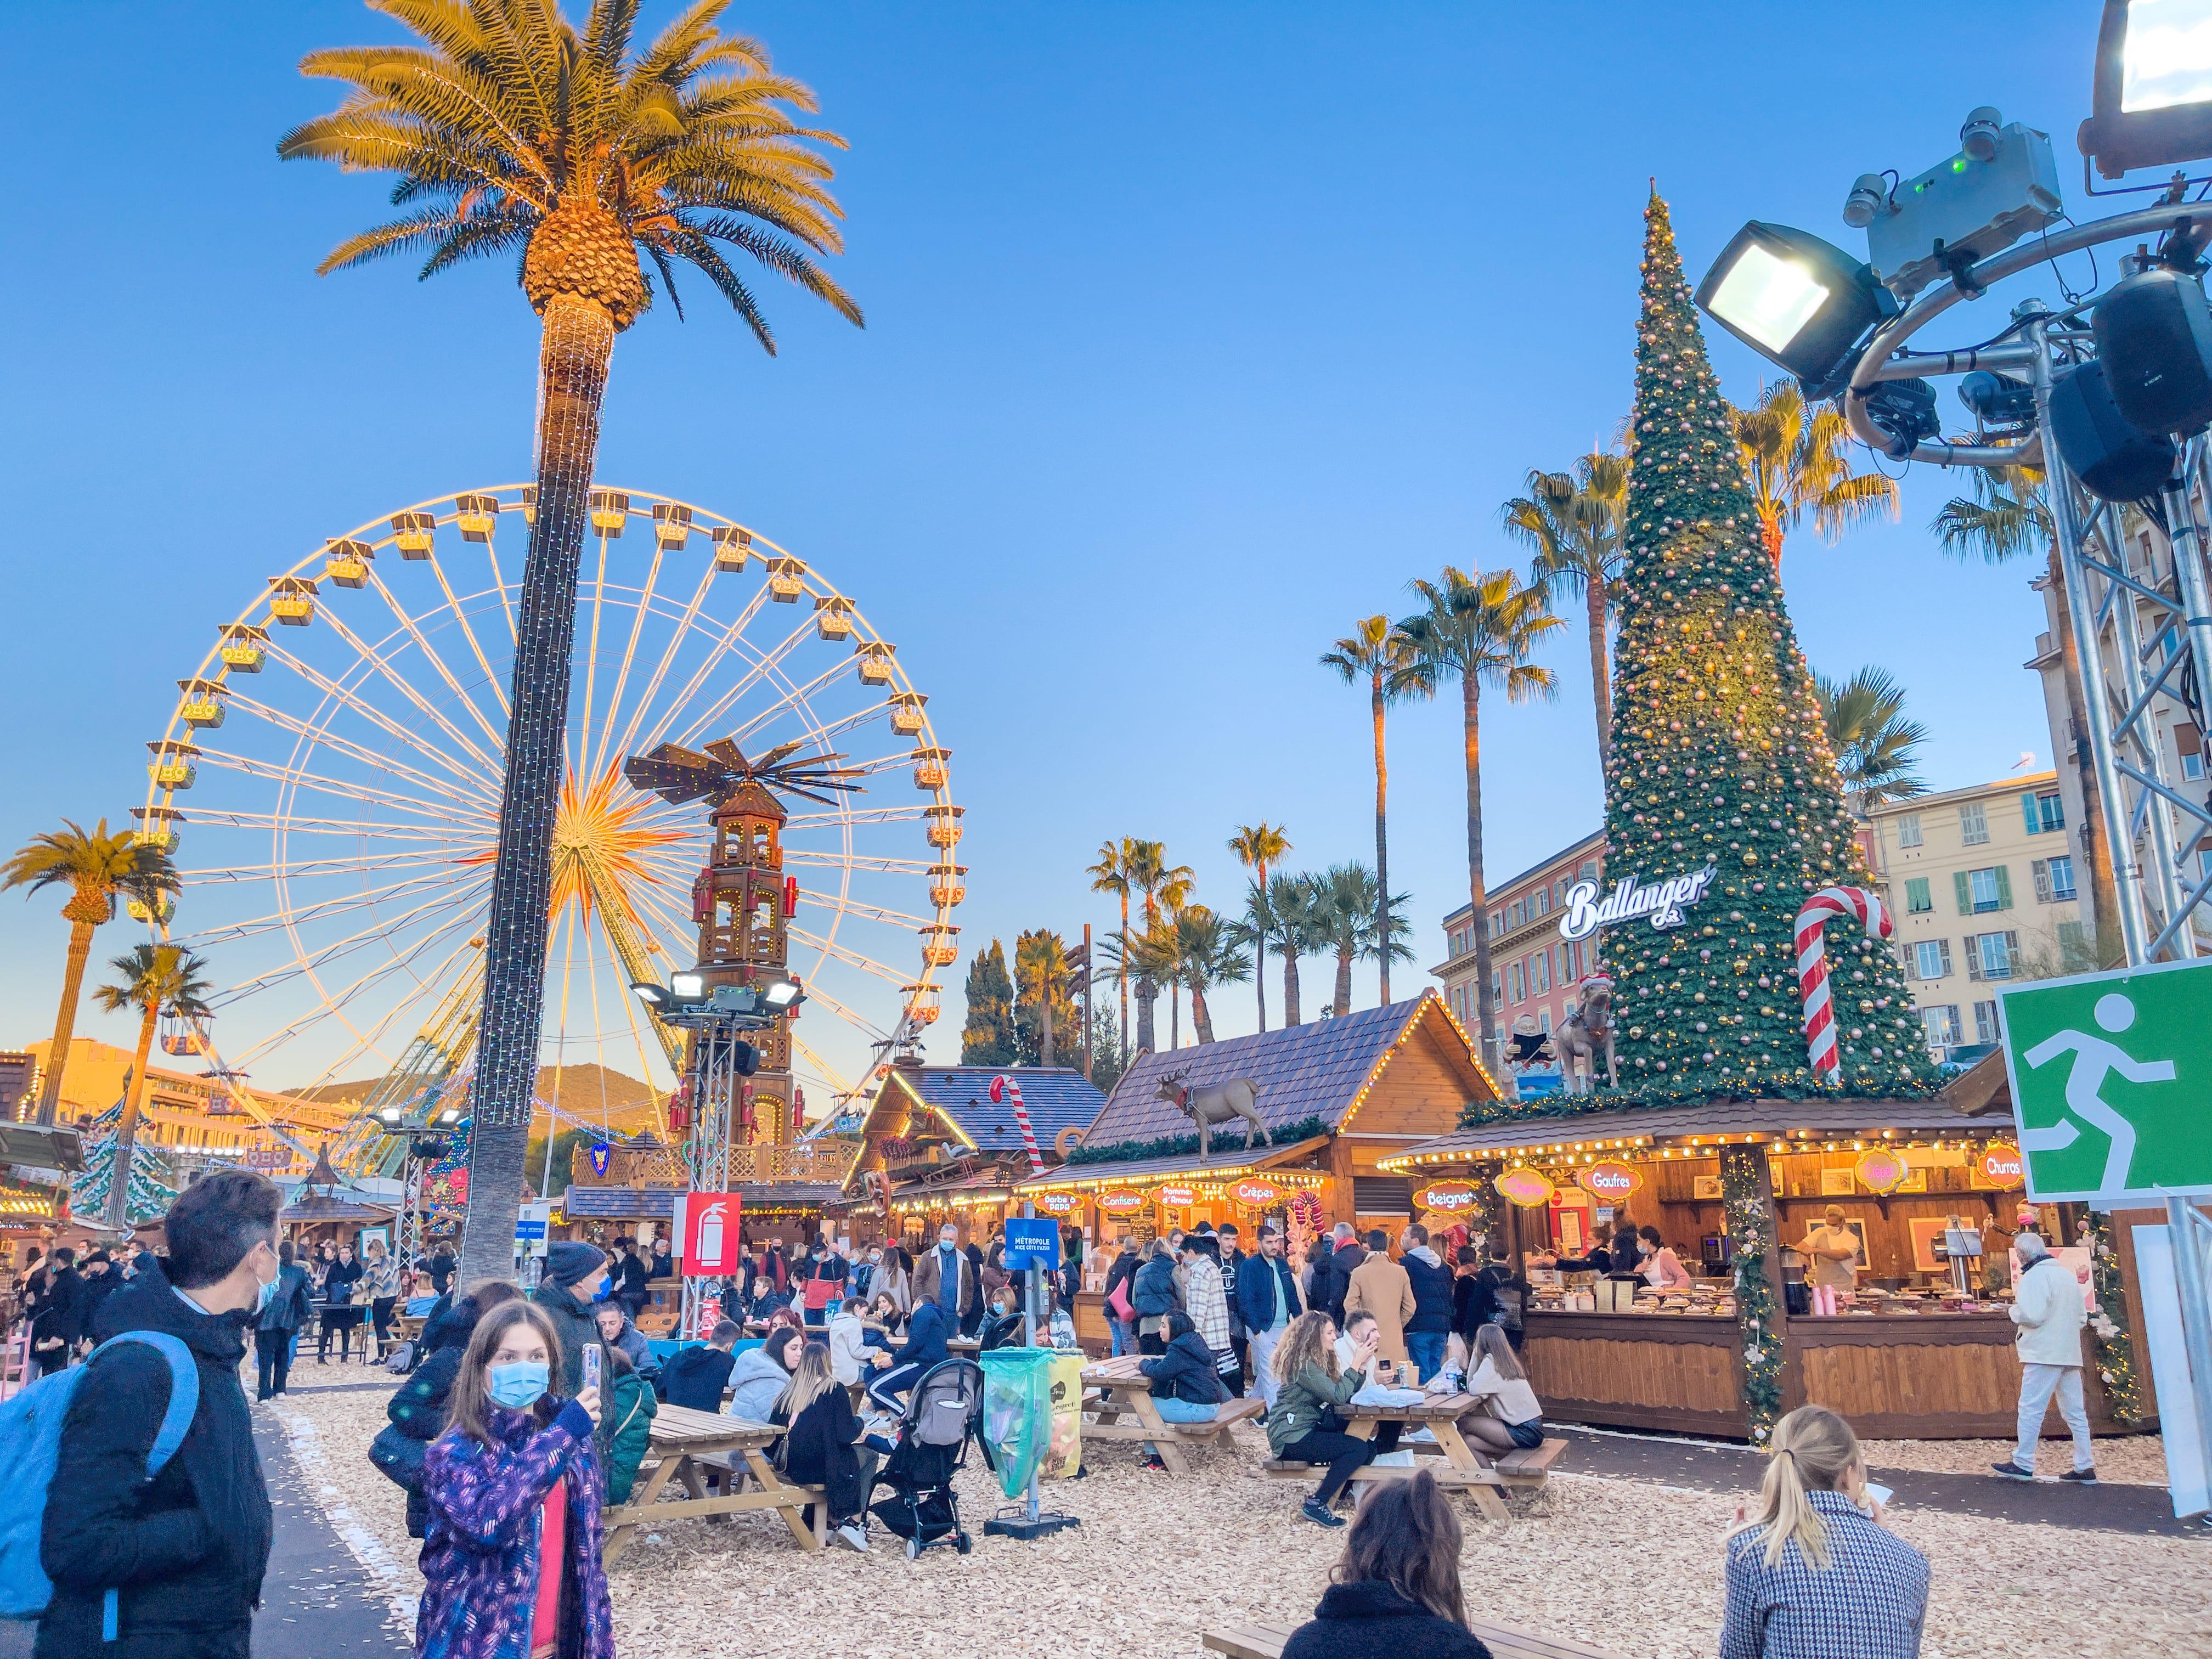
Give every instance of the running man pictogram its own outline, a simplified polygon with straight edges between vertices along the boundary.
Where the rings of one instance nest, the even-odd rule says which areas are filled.
[[[2076,1030],[2061,1030],[2026,1052],[2022,1058],[2033,1069],[2070,1052],[2075,1056],[2065,1085],[2065,1101],[2071,1115],[2052,1127],[2021,1130],[2021,1143],[2025,1152],[2061,1151],[2072,1145],[2081,1132],[2075,1117],[2108,1136],[2109,1148],[2100,1190],[2110,1192],[2125,1189],[2136,1142],[2136,1125],[2102,1099],[2100,1091],[2109,1073],[2116,1072],[2132,1083],[2173,1081],[2177,1073],[2173,1060],[2139,1061],[2115,1043]],[[2117,1034],[2130,1029],[2137,1016],[2135,1004],[2125,995],[2113,992],[2099,999],[2094,1008],[2094,1022],[2106,1032]]]

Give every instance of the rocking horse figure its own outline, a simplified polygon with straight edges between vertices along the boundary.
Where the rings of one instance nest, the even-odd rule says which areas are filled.
[[[1558,1055],[1565,1093],[1578,1097],[1593,1093],[1595,1087],[1595,1058],[1601,1046],[1604,1055],[1607,1087],[1617,1086],[1614,1052],[1615,1027],[1612,1012],[1613,981],[1603,973],[1594,973],[1581,981],[1579,1006],[1553,1035],[1553,1045]]]
[[[1188,1086],[1188,1066],[1163,1077],[1158,1084],[1158,1097],[1171,1101],[1197,1125],[1201,1159],[1210,1156],[1210,1127],[1241,1117],[1249,1125],[1245,1144],[1249,1146],[1255,1133],[1260,1145],[1273,1146],[1255,1107],[1260,1086],[1246,1077],[1195,1091]]]

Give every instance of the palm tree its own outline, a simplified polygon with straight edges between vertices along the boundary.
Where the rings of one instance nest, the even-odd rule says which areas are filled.
[[[1203,905],[1191,903],[1178,914],[1173,925],[1177,942],[1177,968],[1182,983],[1191,992],[1196,1040],[1203,1046],[1216,1040],[1205,993],[1212,988],[1241,982],[1254,975],[1253,962],[1244,953],[1240,929],[1236,923],[1224,920]]]
[[[1382,615],[1362,618],[1352,634],[1338,638],[1332,649],[1320,656],[1320,665],[1335,672],[1347,686],[1366,681],[1369,691],[1376,789],[1376,842],[1378,892],[1388,890],[1387,795],[1388,780],[1385,738],[1385,712],[1390,704],[1423,693],[1419,666],[1408,643]],[[1388,961],[1381,966],[1381,999],[1386,1005],[1390,1000]]]
[[[1796,381],[1786,380],[1764,388],[1755,408],[1733,411],[1735,432],[1760,524],[1762,540],[1778,576],[1785,535],[1810,510],[1819,534],[1832,542],[1848,526],[1874,516],[1898,517],[1900,500],[1896,482],[1877,471],[1853,472],[1847,448],[1853,441],[1847,422],[1835,403],[1823,403],[1809,413]]]
[[[1816,675],[1814,682],[1847,801],[1855,815],[1863,818],[1869,808],[1925,793],[1925,787],[1914,769],[1916,749],[1929,735],[1924,726],[1904,718],[1905,688],[1886,671],[1869,665],[1840,684]]]
[[[2072,732],[2087,732],[2087,702],[2043,470],[2022,467],[1978,468],[1969,469],[1974,499],[1954,498],[1941,510],[1932,524],[1946,552],[1962,558],[1976,554],[1992,565],[2039,548],[2045,553],[2046,572],[2042,582],[2054,605],[2054,630],[2061,653],[2062,678]],[[2114,926],[2118,914],[2116,879],[2101,811],[2101,794],[2092,767],[2078,768],[2083,803],[2094,928],[2100,935]]]
[[[1363,864],[1355,861],[1334,866],[1312,880],[1317,947],[1336,957],[1334,1012],[1340,1017],[1350,1012],[1352,1000],[1352,973],[1356,961],[1410,961],[1414,954],[1408,942],[1413,927],[1405,913],[1408,895],[1393,895],[1387,904],[1378,900],[1376,872]],[[1387,951],[1379,943],[1378,916],[1390,940]]]
[[[1301,1024],[1301,990],[1298,964],[1301,958],[1322,949],[1313,876],[1277,873],[1262,896],[1255,887],[1248,901],[1247,927],[1257,929],[1276,950],[1283,963],[1284,1024],[1285,1030]]]
[[[1284,830],[1261,821],[1255,825],[1241,827],[1227,844],[1245,867],[1254,870],[1258,890],[1263,893],[1267,883],[1269,866],[1278,862],[1292,849]],[[1254,975],[1257,994],[1258,1028],[1262,1033],[1267,1029],[1265,990],[1266,940],[1264,932],[1250,933],[1249,941],[1255,949],[1257,970]]]
[[[552,0],[371,0],[416,37],[413,43],[316,51],[301,60],[301,73],[340,81],[352,88],[338,108],[284,135],[278,155],[399,175],[392,198],[402,215],[343,241],[318,268],[326,273],[392,254],[424,254],[423,278],[482,256],[519,257],[520,285],[542,321],[534,501],[518,614],[504,785],[485,950],[485,988],[472,1097],[471,1192],[460,1268],[463,1280],[505,1273],[512,1266],[511,1211],[520,1192],[538,1063],[554,823],[562,775],[577,576],[613,342],[656,297],[639,257],[648,257],[680,318],[675,264],[700,272],[772,354],[775,341],[756,298],[722,247],[796,283],[859,326],[860,309],[813,257],[842,251],[841,209],[825,187],[834,170],[816,147],[843,141],[792,118],[818,107],[807,87],[773,72],[763,46],[719,28],[729,0],[696,0],[641,52],[632,52],[635,0],[593,0],[580,33]]]
[[[1469,890],[1475,943],[1480,1034],[1486,1061],[1498,1075],[1504,1075],[1498,1043],[1484,881],[1480,753],[1480,690],[1485,684],[1502,689],[1511,704],[1557,696],[1553,672],[1528,661],[1539,644],[1565,624],[1550,611],[1549,594],[1540,586],[1522,586],[1512,570],[1470,575],[1447,565],[1435,583],[1417,579],[1409,585],[1425,608],[1398,624],[1412,642],[1431,691],[1445,678],[1457,678],[1462,689]]]
[[[1068,998],[1070,976],[1064,941],[1058,933],[1042,929],[1023,933],[1018,939],[1015,957],[1015,980],[1018,990],[1026,994],[1038,1010],[1040,1064],[1048,1068],[1055,1064],[1054,1006]]]
[[[99,1007],[112,1013],[136,1008],[142,1018],[131,1081],[118,1125],[110,1175],[106,1222],[113,1228],[124,1225],[136,1130],[149,1089],[149,1060],[159,1019],[164,1016],[184,1019],[203,1019],[211,1012],[206,1000],[211,988],[204,976],[205,963],[193,953],[175,945],[147,943],[111,960],[109,966],[118,981],[97,988],[93,994]]]
[[[1625,563],[1626,494],[1632,468],[1628,457],[1600,452],[1580,457],[1571,475],[1530,471],[1526,480],[1527,495],[1509,500],[1500,510],[1504,530],[1534,550],[1530,581],[1546,587],[1555,602],[1563,594],[1579,597],[1584,601],[1601,777],[1611,771],[1613,715],[1609,665],[1609,629]]]
[[[1126,836],[1117,843],[1110,840],[1102,843],[1097,860],[1085,872],[1091,878],[1091,891],[1115,895],[1120,904],[1120,936],[1127,938],[1129,924],[1130,899],[1133,888],[1131,874],[1134,842]],[[1129,1050],[1129,994],[1127,966],[1117,955],[1114,975],[1119,992],[1121,1048],[1125,1057]]]
[[[1164,908],[1171,915],[1188,902],[1194,885],[1194,873],[1188,866],[1168,866],[1163,842],[1133,839],[1124,842],[1130,884],[1141,895],[1146,934],[1150,937],[1158,931]],[[1164,982],[1171,988],[1171,1048],[1179,1036],[1179,982],[1173,975],[1149,974],[1133,961],[1128,969],[1138,976],[1137,995],[1139,1006],[1139,1047],[1151,1052],[1156,1035],[1154,1012],[1159,986]]]
[[[112,917],[118,896],[157,907],[179,888],[179,877],[166,850],[127,831],[111,834],[103,817],[89,834],[74,821],[64,820],[62,830],[37,835],[0,866],[0,890],[21,886],[33,891],[65,884],[71,892],[61,912],[71,926],[62,992],[36,1109],[37,1123],[54,1124],[94,932]]]

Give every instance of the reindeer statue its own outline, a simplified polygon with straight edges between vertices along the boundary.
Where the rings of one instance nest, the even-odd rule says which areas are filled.
[[[1247,1146],[1255,1133],[1260,1145],[1273,1146],[1255,1106],[1260,1087],[1249,1078],[1242,1078],[1195,1091],[1188,1086],[1188,1066],[1163,1077],[1158,1084],[1158,1097],[1171,1101],[1194,1121],[1199,1133],[1200,1158],[1210,1156],[1210,1128],[1240,1117],[1248,1124]]]
[[[1553,1035],[1552,1042],[1559,1059],[1565,1093],[1579,1097],[1595,1091],[1595,1058],[1601,1047],[1604,1057],[1607,1086],[1617,1086],[1614,1053],[1615,1027],[1612,1012],[1613,981],[1602,973],[1593,973],[1581,981],[1579,1006]]]

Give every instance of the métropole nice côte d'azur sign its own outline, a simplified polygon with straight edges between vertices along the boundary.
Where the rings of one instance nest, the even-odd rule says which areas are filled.
[[[1701,901],[1717,872],[1711,863],[1701,869],[1667,878],[1650,885],[1624,878],[1600,902],[1596,883],[1585,880],[1575,884],[1567,895],[1566,913],[1558,929],[1563,938],[1572,941],[1594,933],[1601,927],[1648,915],[1654,929],[1668,929],[1682,924],[1685,908]]]

